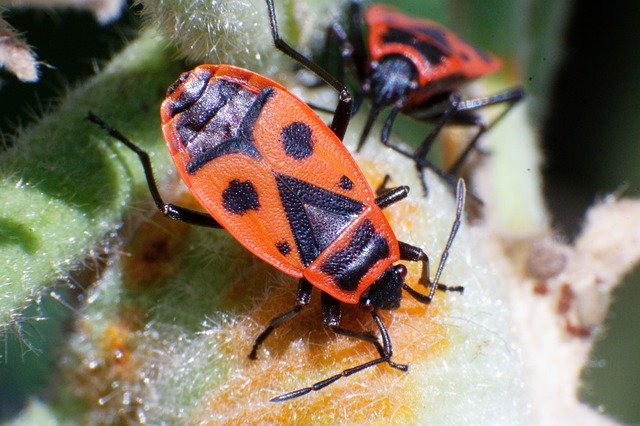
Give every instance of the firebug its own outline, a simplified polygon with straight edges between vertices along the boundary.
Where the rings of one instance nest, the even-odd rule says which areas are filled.
[[[338,43],[340,54],[339,80],[344,81],[346,67],[351,70],[359,86],[355,104],[359,106],[363,98],[369,98],[372,104],[366,123],[359,140],[357,151],[361,148],[378,116],[383,108],[391,107],[382,129],[381,140],[384,145],[413,160],[420,175],[425,195],[427,190],[424,173],[425,168],[431,168],[451,183],[455,182],[454,176],[458,174],[465,160],[481,136],[509,111],[524,95],[523,88],[517,87],[490,96],[464,100],[459,90],[462,85],[475,79],[497,71],[501,66],[500,60],[464,41],[452,31],[430,20],[410,17],[387,5],[373,4],[366,9],[363,18],[360,1],[353,1],[349,15],[351,23],[349,33],[337,22],[328,28],[325,55],[333,41]],[[474,126],[478,129],[456,161],[445,173],[430,163],[425,157],[442,129],[447,124]],[[419,121],[434,122],[434,127],[415,150],[389,143],[389,134],[399,111]],[[476,110],[494,104],[506,104],[507,108],[491,123],[487,123]],[[363,24],[368,28],[368,36],[365,43]]]
[[[377,197],[342,142],[350,118],[352,99],[347,89],[324,69],[307,59],[279,37],[273,0],[267,0],[272,35],[277,48],[316,74],[340,93],[332,124],[328,127],[310,107],[277,82],[248,70],[229,65],[203,65],[183,74],[169,88],[161,109],[162,129],[169,152],[182,179],[207,213],[164,202],[156,185],[149,155],[91,112],[88,118],[137,154],[143,167],[151,195],[158,209],[169,218],[200,226],[225,229],[254,254],[286,274],[299,279],[295,307],[272,319],[269,325],[256,339],[249,357],[255,359],[261,344],[278,326],[297,315],[310,301],[313,286],[320,291],[324,324],[336,333],[367,341],[377,349],[380,356],[307,387],[272,398],[274,402],[285,401],[323,388],[341,378],[382,363],[403,371],[409,367],[392,362],[392,341],[377,311],[399,308],[403,290],[422,303],[429,304],[436,290],[463,291],[462,287],[448,287],[438,282],[461,221],[465,190],[464,181],[458,181],[456,216],[434,279],[430,280],[429,259],[422,249],[397,240],[381,209],[405,198],[410,190],[405,186],[387,189]],[[341,303],[356,304],[371,315],[379,330],[380,338],[370,332],[340,327]],[[422,262],[420,283],[429,291],[422,293],[404,283],[408,270],[399,260]]]

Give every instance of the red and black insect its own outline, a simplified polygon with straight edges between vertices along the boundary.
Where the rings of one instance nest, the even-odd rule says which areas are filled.
[[[326,71],[301,55],[280,38],[272,0],[267,0],[273,38],[277,48],[315,73],[339,92],[339,101],[331,124],[328,128],[312,109],[280,84],[253,72],[229,65],[202,65],[184,74],[169,88],[161,109],[162,128],[167,146],[182,179],[207,213],[163,202],[157,187],[148,154],[92,113],[87,117],[136,153],[141,161],[152,197],[158,209],[169,218],[205,227],[224,228],[254,254],[288,275],[299,278],[298,293],[294,307],[271,320],[270,324],[256,339],[249,357],[255,360],[260,346],[275,328],[295,316],[309,303],[313,286],[320,290],[324,324],[336,333],[365,341],[375,346],[380,356],[310,386],[276,397],[271,401],[285,401],[325,387],[337,380],[381,363],[406,372],[407,365],[393,363],[391,340],[377,310],[399,308],[403,290],[422,303],[430,303],[436,290],[462,291],[462,287],[448,287],[438,283],[452,243],[460,224],[465,192],[462,179],[458,184],[456,217],[434,279],[430,280],[428,256],[421,249],[397,240],[381,209],[405,198],[410,190],[405,186],[389,189],[377,197],[342,142],[350,117],[352,99],[347,89]],[[370,313],[379,329],[381,341],[372,333],[340,327],[340,303],[357,304]],[[421,283],[429,290],[424,295],[403,282],[408,270],[398,260],[422,262]]]
[[[524,94],[523,88],[518,87],[487,97],[464,100],[458,89],[465,83],[498,70],[502,63],[495,57],[482,51],[459,38],[455,33],[432,21],[409,17],[387,5],[373,4],[366,9],[363,20],[360,1],[353,1],[350,9],[351,27],[349,34],[338,22],[331,25],[327,31],[326,54],[332,41],[338,42],[340,54],[339,80],[344,81],[346,67],[350,69],[358,82],[359,88],[355,103],[358,107],[363,98],[370,98],[372,106],[357,148],[361,148],[381,110],[387,107],[392,107],[382,128],[381,139],[383,144],[405,156],[413,159],[420,174],[425,194],[427,189],[424,177],[424,169],[429,167],[453,184],[465,160],[481,136],[497,122]],[[426,156],[439,133],[446,124],[475,126],[478,130],[456,161],[445,173],[427,161]],[[419,120],[435,122],[434,127],[419,146],[414,151],[389,143],[390,132],[399,111]],[[487,124],[476,111],[484,106],[506,103],[507,107],[492,123]],[[368,41],[364,41],[363,22],[368,28]]]

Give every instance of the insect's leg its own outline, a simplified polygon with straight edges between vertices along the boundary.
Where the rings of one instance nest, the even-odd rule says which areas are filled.
[[[421,146],[417,150],[413,152],[404,147],[390,143],[390,132],[399,111],[400,109],[393,107],[385,121],[381,134],[381,142],[386,146],[406,157],[414,160],[420,179],[424,195],[428,195],[428,189],[426,183],[426,177],[424,171],[427,168],[431,169],[453,187],[457,184],[454,176],[445,172],[426,159],[426,155],[440,130],[436,127],[427,137]],[[445,121],[440,125],[440,129],[447,122]]]
[[[322,60],[321,64],[326,67],[329,63],[329,53],[331,48],[332,42],[336,43],[340,55],[338,73],[338,80],[344,83],[346,70],[349,67],[360,84],[365,80],[367,72],[367,62],[368,58],[363,37],[362,18],[361,6],[360,1],[352,1],[350,6],[349,15],[351,19],[351,24],[348,33],[340,23],[336,22],[331,25],[327,28],[325,39],[325,45],[322,52]],[[359,107],[357,100],[354,100],[353,115]],[[323,109],[313,107],[322,111]]]
[[[456,114],[452,121],[458,124],[463,124],[477,126],[478,130],[474,136],[469,142],[454,164],[449,168],[448,173],[457,175],[469,154],[476,146],[477,142],[483,134],[493,127],[498,122],[524,97],[524,89],[521,87],[517,87],[488,97],[465,100],[458,105]],[[497,104],[506,104],[506,108],[489,124],[485,124],[481,116],[469,112],[488,106]]]
[[[353,101],[350,92],[344,84],[334,77],[325,69],[307,58],[284,41],[279,34],[274,5],[273,0],[266,0],[270,19],[270,26],[275,46],[281,51],[310,70],[334,88],[338,93],[338,102],[330,128],[341,141],[346,131],[351,115]]]
[[[340,56],[338,74],[338,81],[344,81],[345,73],[346,68],[351,68],[360,83],[365,80],[366,72],[366,64],[367,56],[363,36],[361,6],[360,1],[352,1],[350,6],[349,15],[351,18],[351,27],[348,33],[339,22],[335,22],[327,28],[325,38],[325,44],[322,53],[322,59],[321,64],[326,67],[329,63],[329,53],[333,42],[335,42],[339,51]]]
[[[256,339],[249,355],[247,356],[251,359],[257,359],[257,352],[260,346],[264,341],[274,330],[277,327],[286,321],[296,316],[303,308],[309,304],[312,290],[312,284],[303,277],[299,282],[298,291],[294,308],[284,313],[273,318],[270,323]]]
[[[206,213],[164,202],[160,194],[156,184],[150,160],[147,153],[128,139],[118,131],[114,129],[93,113],[89,112],[86,118],[100,127],[112,137],[118,140],[137,155],[143,167],[148,187],[154,202],[159,211],[169,218],[198,226],[216,228],[222,228],[222,226],[212,217]]]
[[[360,332],[344,328],[340,326],[340,302],[336,299],[326,293],[322,293],[321,297],[323,312],[323,318],[324,324],[337,334],[351,337],[371,343],[375,346],[381,356],[383,357],[392,354],[385,352],[385,347],[381,345],[377,337],[372,332]],[[408,368],[405,364],[396,364],[389,359],[388,364],[392,367],[405,372]],[[389,343],[389,348],[391,347]]]
[[[386,146],[404,156],[413,160],[420,177],[424,196],[428,195],[428,190],[425,177],[424,169],[428,167],[450,184],[455,186],[455,178],[450,178],[447,173],[438,168],[425,158],[442,128],[452,117],[456,111],[456,106],[461,100],[460,95],[454,92],[445,95],[435,103],[431,102],[424,106],[424,111],[420,109],[411,112],[411,116],[419,120],[433,119],[435,117],[439,118],[437,123],[418,148],[412,151],[402,146],[394,144],[390,142],[390,133],[396,118],[399,112],[399,108],[393,107],[385,120],[381,134],[381,142]],[[364,139],[370,128],[368,126],[373,123],[377,115],[377,111],[372,111],[363,133],[361,137],[360,144],[364,143]]]
[[[341,82],[345,82],[345,76],[346,70],[348,67],[361,85],[364,80],[366,71],[365,67],[366,53],[358,51],[351,42],[345,30],[340,24],[336,22],[328,27],[326,37],[325,46],[323,50],[322,64],[326,66],[329,62],[328,57],[331,41],[335,40],[339,49],[340,57],[338,64],[338,72],[337,79]],[[364,97],[364,93],[356,93],[353,100],[351,115],[355,115],[362,104]],[[313,103],[307,102],[310,107],[316,110],[327,113],[332,113],[335,111],[330,109]],[[355,2],[351,5],[352,10],[357,9],[358,18],[360,6],[359,3]],[[309,87],[315,87],[320,84],[314,84]]]
[[[433,282],[430,278],[429,263],[429,259],[425,252],[421,249],[403,242],[399,242],[400,248],[400,258],[403,260],[422,262],[423,268],[419,283],[429,288],[429,293],[425,295],[404,284],[403,287],[409,294],[417,300],[423,303],[430,303],[436,290],[447,291],[456,291],[462,293],[464,288],[460,286],[451,287],[438,283],[449,255],[450,248],[457,233],[461,223],[462,212],[464,207],[465,191],[464,181],[459,178],[457,188],[457,194],[456,215],[445,247],[441,255],[439,264]]]
[[[441,111],[435,115],[438,119],[431,132],[427,135],[423,141],[413,153],[414,160],[415,159],[425,158],[443,127],[453,119],[458,110],[458,105],[463,101],[459,92],[453,92],[448,95],[445,101],[434,106],[436,107],[427,111],[436,111],[441,107]],[[419,113],[411,115],[420,120],[421,117]],[[431,118],[428,114],[426,118]]]
[[[375,202],[379,208],[383,209],[407,197],[409,190],[409,186],[400,186],[392,188],[386,190],[376,197]],[[388,175],[386,175],[384,180],[387,180]],[[383,181],[384,186],[385,181]],[[375,192],[378,193],[378,191]]]
[[[390,338],[387,330],[382,321],[374,309],[371,314],[379,329],[382,338],[384,355],[380,357],[352,368],[347,369],[335,375],[316,383],[309,387],[299,389],[279,396],[271,399],[271,402],[281,402],[299,397],[313,391],[317,391],[333,383],[343,377],[346,377],[381,363],[389,362],[392,355],[392,347]],[[395,364],[399,366],[402,364]]]
[[[393,107],[385,120],[381,134],[381,142],[386,146],[392,149],[405,157],[413,159],[414,153],[401,146],[395,145],[389,141],[391,129],[400,110],[396,107]]]
[[[383,180],[378,186],[375,190],[376,195],[381,195],[387,192],[391,189],[391,188],[386,187],[391,179],[391,177],[389,174],[385,174]]]
[[[323,67],[327,67],[330,64],[329,55],[334,42],[338,48],[340,57],[338,64],[338,72],[337,79],[340,81],[344,81],[345,75],[345,70],[347,67],[354,68],[353,59],[353,47],[349,41],[347,33],[341,24],[337,22],[330,24],[327,28],[325,36],[325,44],[322,51],[322,55],[320,59],[320,63]],[[322,80],[316,80],[318,81],[307,83],[302,83],[307,87],[317,87],[327,83]]]
[[[334,110],[320,105],[312,102],[307,102],[305,101],[306,104],[313,109],[320,112],[332,114],[334,111]]]
[[[365,46],[362,13],[362,9],[360,0],[356,0],[351,3],[350,9],[351,25],[351,32],[350,37],[353,50],[351,55],[352,61],[355,67],[357,77],[361,83],[365,80],[367,72],[367,65],[368,57],[367,50]]]
[[[354,48],[349,40],[346,32],[340,23],[336,22],[327,28],[325,48],[325,56],[327,56],[329,51],[331,41],[334,39],[339,50],[340,57],[337,77],[339,81],[344,82],[345,76],[345,71],[347,67],[355,68],[353,53]],[[326,65],[328,62],[328,56],[325,63]]]
[[[364,100],[364,96],[363,93],[355,93],[353,100],[352,115],[355,115],[358,111]],[[334,110],[318,104],[311,102],[304,101],[306,104],[313,109],[320,112],[332,114],[334,113]]]
[[[356,152],[359,152],[364,144],[380,112],[382,107],[376,105],[372,105],[368,116],[362,131],[356,148]]]

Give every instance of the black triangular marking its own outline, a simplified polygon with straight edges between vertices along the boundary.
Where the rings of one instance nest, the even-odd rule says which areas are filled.
[[[352,199],[290,176],[275,174],[279,194],[303,264],[307,266],[314,261],[318,254],[337,238],[340,233],[364,208],[364,204]]]
[[[325,189],[307,182],[287,175],[277,174],[276,179],[281,181],[290,188],[300,200],[304,203],[335,214],[345,216],[351,216],[359,214],[364,209],[364,204],[345,196]]]
[[[318,245],[313,234],[311,226],[303,204],[293,191],[276,175],[276,180],[279,193],[286,215],[288,221],[294,237],[295,242],[299,252],[302,263],[306,266],[313,262],[320,252]]]

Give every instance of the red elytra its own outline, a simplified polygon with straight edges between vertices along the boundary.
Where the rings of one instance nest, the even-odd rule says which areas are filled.
[[[294,277],[307,279],[316,287],[344,303],[357,304],[363,292],[387,269],[399,259],[398,242],[384,215],[375,203],[375,195],[356,163],[343,144],[310,107],[277,82],[247,70],[229,65],[201,65],[179,79],[180,84],[171,90],[161,107],[162,127],[168,149],[185,184],[207,212],[251,252],[276,268]],[[360,278],[351,270],[351,280],[339,279],[328,271],[328,262],[333,254],[348,248],[357,231],[369,222],[371,227],[371,237],[383,239],[386,246],[384,255],[374,250],[359,257],[366,267],[359,270]],[[259,111],[250,124],[250,133],[241,147],[215,140],[221,126],[225,126],[225,132],[237,133],[250,109],[259,106]],[[306,152],[288,152],[287,128],[297,137],[296,144],[306,143]],[[223,195],[232,193],[235,185],[237,194],[253,200],[240,206]],[[195,170],[188,171],[190,164],[194,164],[194,153],[208,160]],[[297,191],[308,191],[307,195],[292,197],[293,193],[283,188],[298,185]],[[197,102],[184,109],[185,99],[194,99],[199,95]],[[316,243],[309,243],[304,240],[310,235]],[[199,130],[185,131],[185,125]],[[208,154],[216,149],[215,158]]]
[[[381,209],[401,200],[409,194],[407,186],[385,189],[377,198],[342,141],[351,115],[352,100],[348,90],[325,70],[304,57],[280,38],[272,0],[267,0],[272,34],[276,47],[315,73],[339,92],[338,106],[329,127],[307,105],[277,82],[250,71],[230,65],[202,65],[184,74],[169,88],[161,109],[162,126],[167,146],[182,179],[207,213],[164,202],[156,185],[148,154],[92,113],[87,117],[137,154],[143,166],[149,189],[157,208],[167,217],[205,227],[224,228],[253,253],[283,272],[300,279],[295,307],[274,318],[256,339],[249,357],[255,359],[260,346],[276,327],[295,316],[309,303],[313,286],[320,289],[324,323],[336,333],[359,339],[373,345],[381,356],[309,386],[272,398],[273,402],[282,402],[323,388],[339,379],[381,363],[405,372],[408,366],[392,362],[391,340],[377,310],[399,308],[403,290],[421,303],[430,303],[436,290],[462,291],[462,287],[448,287],[438,283],[454,238],[460,225],[465,193],[463,180],[458,181],[456,217],[433,280],[429,277],[429,260],[422,249],[397,240]],[[346,329],[340,326],[340,303],[358,304],[373,317],[380,333],[380,340],[371,332]],[[429,289],[424,295],[404,283],[408,269],[397,260],[422,262],[421,283]]]

